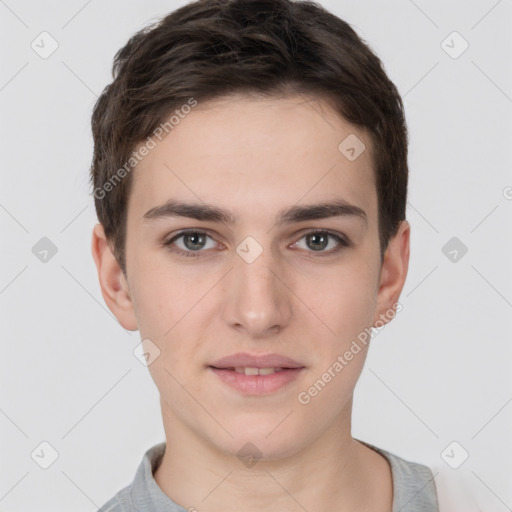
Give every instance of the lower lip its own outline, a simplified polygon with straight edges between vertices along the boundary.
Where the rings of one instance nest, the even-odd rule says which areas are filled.
[[[222,381],[233,388],[246,394],[256,395],[267,394],[277,391],[295,380],[304,368],[287,369],[267,375],[247,375],[239,373],[233,370],[220,369],[212,367],[209,367]]]

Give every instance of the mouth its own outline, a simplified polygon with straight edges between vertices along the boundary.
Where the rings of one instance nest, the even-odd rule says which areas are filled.
[[[287,356],[275,353],[236,353],[226,356],[211,363],[207,368],[224,384],[240,393],[247,395],[263,395],[273,393],[290,385],[305,369],[304,365]]]
[[[275,367],[264,368],[252,367],[234,367],[220,368],[213,366],[208,366],[209,370],[219,378],[221,382],[240,393],[247,395],[269,395],[289,386],[304,371],[304,367],[289,368]]]
[[[247,375],[268,375],[287,370],[294,369],[298,368],[269,368],[247,367],[232,367],[224,368],[212,366],[209,367],[218,370],[224,370],[238,372],[236,373]]]
[[[245,373],[246,369],[253,374],[255,370],[271,370],[278,371],[280,370],[300,368],[305,366],[289,357],[275,353],[260,354],[242,353],[235,353],[209,363],[211,367],[219,369],[225,369]]]

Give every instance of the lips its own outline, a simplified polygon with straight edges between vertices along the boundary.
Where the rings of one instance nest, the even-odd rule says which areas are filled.
[[[289,357],[274,353],[264,354],[235,353],[217,360],[208,366],[210,371],[229,387],[244,395],[263,396],[271,394],[292,384],[305,369],[304,365]]]
[[[267,369],[271,368],[276,369],[291,369],[304,368],[304,365],[286,356],[274,353],[259,355],[253,355],[246,353],[235,353],[217,360],[208,366],[219,369],[234,370],[242,368],[248,368]]]

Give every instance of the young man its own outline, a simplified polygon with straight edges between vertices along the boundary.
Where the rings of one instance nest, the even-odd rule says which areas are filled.
[[[104,300],[125,329],[139,330],[150,373],[159,391],[166,441],[147,450],[133,482],[102,507],[101,511],[240,511],[437,512],[436,488],[430,469],[351,437],[352,397],[367,354],[370,329],[393,319],[408,270],[410,228],[405,218],[408,172],[406,127],[401,99],[378,59],[347,24],[314,3],[283,0],[202,0],[183,6],[133,37],[115,57],[114,80],[100,96],[93,113],[94,157],[91,172],[99,224],[94,228],[92,246]]]

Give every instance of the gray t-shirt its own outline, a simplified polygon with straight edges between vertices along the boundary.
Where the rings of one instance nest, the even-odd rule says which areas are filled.
[[[132,483],[119,491],[116,495],[103,505],[98,512],[187,512],[187,510],[173,502],[160,488],[154,479],[153,474],[161,462],[167,444],[163,442],[147,450],[138,468],[134,479]],[[362,441],[359,441],[384,456],[390,463],[393,481],[393,512],[439,512],[437,496],[434,478],[430,469],[426,466],[408,461],[384,450]]]

